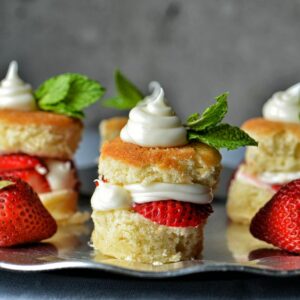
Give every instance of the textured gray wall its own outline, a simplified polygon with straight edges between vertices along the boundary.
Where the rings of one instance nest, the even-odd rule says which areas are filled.
[[[81,72],[101,81],[108,89],[110,95],[113,91],[113,71],[117,66],[126,73],[136,83],[145,90],[148,82],[155,79],[161,82],[165,88],[167,97],[181,116],[203,109],[212,97],[224,91],[231,91],[229,120],[238,125],[247,118],[260,114],[262,104],[274,91],[285,88],[299,80],[300,68],[300,0],[249,1],[245,0],[181,0],[105,0],[0,0],[0,76],[4,76],[8,62],[13,59],[19,60],[22,77],[35,86],[51,75],[69,71]],[[101,118],[112,115],[114,111],[102,108],[98,104],[88,110],[87,125],[96,125]]]

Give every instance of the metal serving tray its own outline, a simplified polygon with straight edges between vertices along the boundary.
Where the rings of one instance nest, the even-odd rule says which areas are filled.
[[[272,276],[294,276],[300,274],[300,257],[283,252],[255,239],[250,235],[246,226],[231,224],[227,221],[224,203],[214,203],[214,212],[210,217],[206,227],[203,256],[202,260],[187,261],[162,265],[150,265],[119,260],[96,253],[89,245],[89,241],[92,228],[92,224],[63,227],[59,229],[56,235],[48,241],[31,246],[14,248],[0,248],[0,269],[35,272],[37,271],[82,268],[117,273],[130,276],[150,278],[163,278],[180,276],[197,273],[220,271],[236,271],[261,274]],[[87,203],[89,199],[80,199]]]

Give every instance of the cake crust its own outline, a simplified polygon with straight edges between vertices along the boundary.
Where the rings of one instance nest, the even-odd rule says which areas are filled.
[[[0,110],[0,152],[4,154],[11,153],[24,153],[37,156],[61,159],[71,159],[80,143],[83,126],[82,121],[61,115],[40,111],[27,112],[11,110]]]
[[[296,123],[293,123],[277,121],[268,120],[264,118],[255,118],[247,120],[242,126],[242,129],[246,131],[248,133],[255,138],[256,137],[265,137],[269,138],[271,136],[278,135],[276,134],[281,134],[284,132],[288,132],[293,135],[298,139],[300,140],[300,125]]]
[[[242,127],[245,131],[258,141],[258,147],[247,147],[245,158],[247,164],[253,173],[259,173],[267,171],[272,172],[292,172],[300,170],[300,124],[266,120],[262,118],[255,118],[247,121]]]
[[[234,222],[247,225],[250,224],[252,219],[259,209],[262,207],[271,199],[275,192],[273,190],[265,188],[261,188],[241,181],[236,179],[232,179],[228,193],[227,209],[227,213],[230,219]]]
[[[191,143],[185,146],[180,147],[160,148],[151,148],[143,147],[133,144],[124,142],[118,137],[113,140],[104,144],[102,148],[99,164],[99,174],[112,183],[117,184],[146,183],[156,182],[175,183],[199,183],[212,187],[216,184],[221,168],[221,156],[218,151],[202,143]]]
[[[101,138],[101,142],[102,144],[107,141],[109,141],[120,135],[120,133],[121,129],[125,126],[129,118],[125,117],[114,117],[112,118],[103,120],[100,124],[99,127],[100,134]]]
[[[145,263],[167,263],[193,259],[194,258],[200,258],[203,245],[203,224],[196,227],[190,227],[184,228],[163,226],[150,221],[130,210],[112,210],[114,211],[97,212],[93,212],[92,217],[95,227],[92,236],[92,244],[95,249],[106,255],[115,257],[122,260],[135,261]]]

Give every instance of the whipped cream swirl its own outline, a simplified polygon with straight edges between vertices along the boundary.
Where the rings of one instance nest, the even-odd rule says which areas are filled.
[[[299,117],[300,111],[300,83],[297,83],[285,91],[280,91],[276,93],[267,101],[263,107],[263,114],[264,118],[277,121],[294,122],[299,123],[300,121]]]
[[[175,114],[170,106],[168,106],[164,98],[164,92],[158,82],[151,82],[148,89],[153,90],[151,95],[147,97],[139,104],[130,111],[129,116],[129,120],[125,127],[122,130],[120,136],[123,141],[146,147],[173,147],[187,144],[187,132],[180,120]]]
[[[20,79],[18,75],[18,66],[16,61],[12,61],[9,66],[7,74],[5,78],[1,81],[0,86],[0,109],[12,109],[24,111],[32,111],[37,109],[35,99],[34,99],[31,86]]]
[[[145,185],[141,184],[133,184],[121,186],[107,183],[97,180],[98,184],[92,197],[91,202],[92,208],[97,211],[101,211],[126,208],[130,208],[133,203],[144,203],[156,201],[174,200],[199,204],[204,204],[211,203],[213,196],[211,188],[198,184],[182,184],[160,183],[154,183]]]

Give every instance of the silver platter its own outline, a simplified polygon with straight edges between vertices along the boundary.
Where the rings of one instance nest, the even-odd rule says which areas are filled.
[[[89,241],[92,228],[92,224],[61,227],[55,236],[46,242],[25,247],[11,248],[0,248],[0,269],[32,272],[76,268],[82,268],[110,272],[137,277],[154,278],[161,278],[174,277],[198,273],[222,271],[236,271],[274,276],[294,276],[300,274],[300,256],[291,255],[253,238],[250,234],[246,226],[232,224],[227,221],[224,204],[214,203],[214,212],[206,226],[203,259],[162,265],[150,265],[119,260],[96,253],[89,245]]]

